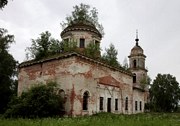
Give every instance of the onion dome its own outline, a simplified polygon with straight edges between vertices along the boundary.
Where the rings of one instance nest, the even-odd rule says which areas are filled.
[[[136,44],[135,45],[131,50],[130,56],[128,57],[137,56],[142,56],[147,57],[142,53],[144,53],[143,49],[142,49],[140,45],[139,47],[138,41],[139,43],[138,34],[136,34],[136,40],[135,38]]]

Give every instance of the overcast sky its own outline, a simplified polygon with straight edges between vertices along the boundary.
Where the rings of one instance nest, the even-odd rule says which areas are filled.
[[[64,21],[66,16],[71,14],[73,10],[73,6],[78,5],[83,2],[83,3],[88,4],[93,7],[96,7],[99,13],[99,21],[104,27],[105,35],[101,42],[102,49],[109,46],[110,43],[113,43],[118,51],[118,61],[122,64],[124,59],[129,55],[131,50],[135,44],[136,29],[138,29],[140,39],[139,44],[144,50],[145,55],[147,56],[146,61],[146,65],[149,71],[148,73],[153,80],[158,73],[165,74],[169,73],[177,78],[177,81],[180,82],[180,0],[12,0],[14,1],[9,0],[8,5],[1,11],[0,9],[0,27],[8,30],[10,35],[11,34],[15,35],[16,43],[11,45],[10,51],[13,55],[15,59],[19,61],[20,63],[25,60],[25,48],[31,45],[31,39],[36,39],[41,32],[47,31],[51,32],[53,37],[60,40],[60,35],[61,29],[60,22]]]

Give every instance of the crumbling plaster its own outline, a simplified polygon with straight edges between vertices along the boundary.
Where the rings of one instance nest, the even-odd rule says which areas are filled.
[[[58,59],[54,59],[50,61],[46,62],[46,61],[39,63],[22,67],[19,68],[19,77],[18,92],[19,96],[23,91],[25,91],[33,85],[37,83],[46,83],[50,81],[56,81],[59,89],[63,89],[65,92],[65,96],[66,100],[65,105],[65,111],[67,115],[73,116],[86,115],[86,114],[90,115],[102,111],[107,112],[107,98],[111,98],[111,112],[116,113],[126,113],[130,114],[134,112],[133,109],[133,93],[135,92],[135,97],[142,99],[142,94],[139,94],[134,91],[133,90],[132,75],[125,73],[119,71],[113,68],[95,62],[95,60],[89,59],[74,55],[75,56],[71,56],[64,58]],[[82,110],[83,100],[83,94],[85,91],[89,91],[88,106],[88,110]],[[99,111],[99,100],[100,96],[104,98],[103,106],[103,110]],[[125,110],[125,98],[128,97],[128,110]],[[115,110],[115,99],[118,99],[118,110]]]

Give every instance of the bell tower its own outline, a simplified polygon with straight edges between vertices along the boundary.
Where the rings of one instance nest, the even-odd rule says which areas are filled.
[[[136,42],[135,46],[131,49],[131,52],[129,56],[128,55],[129,61],[130,71],[132,72],[133,76],[133,86],[138,88],[142,88],[141,85],[141,81],[142,79],[146,79],[147,77],[147,72],[148,72],[146,68],[145,67],[145,63],[146,55],[145,57],[143,49],[139,46],[139,44],[138,31],[136,31],[136,37],[135,42]]]

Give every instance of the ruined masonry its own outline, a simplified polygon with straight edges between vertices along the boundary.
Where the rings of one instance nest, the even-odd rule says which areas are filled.
[[[30,88],[33,84],[41,82],[46,83],[50,81],[54,81],[58,83],[57,92],[65,99],[64,108],[65,114],[69,116],[74,116],[91,115],[100,112],[104,112],[121,113],[128,114],[139,113],[144,112],[144,106],[147,101],[148,97],[148,87],[141,84],[141,80],[147,76],[147,71],[145,68],[145,59],[146,57],[143,53],[143,49],[139,45],[138,35],[135,40],[136,44],[131,50],[129,57],[129,65],[130,73],[120,68],[116,68],[94,59],[89,58],[79,53],[72,52],[61,54],[55,57],[48,58],[41,60],[37,61],[33,61],[35,60],[24,62],[19,65],[18,88],[18,95]],[[80,51],[82,51],[86,48],[88,44],[92,43],[100,45],[100,43],[102,36],[98,30],[91,24],[87,24],[77,23],[66,28],[61,32],[61,36],[64,42],[75,41]]]

